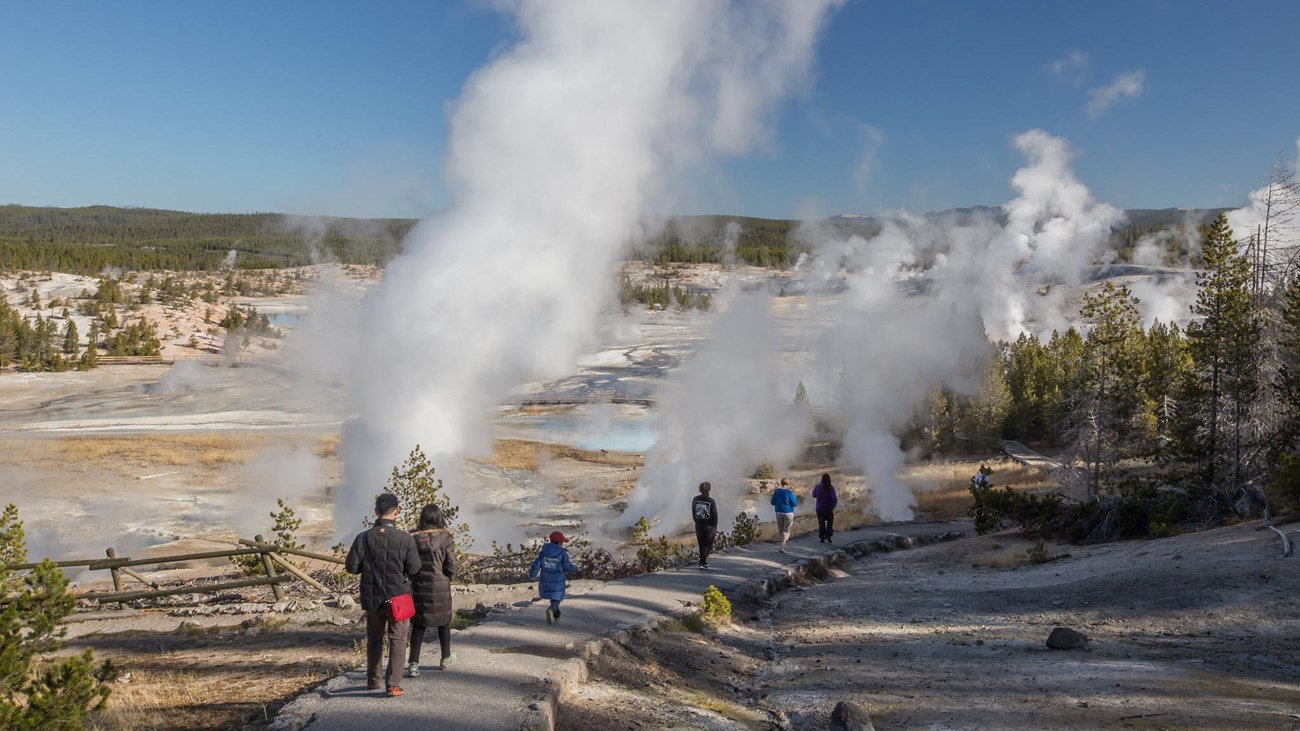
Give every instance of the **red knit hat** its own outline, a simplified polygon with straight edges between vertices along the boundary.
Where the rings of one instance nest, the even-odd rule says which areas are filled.
[[[549,539],[552,543],[562,544],[569,541],[560,531],[555,531],[550,534]]]

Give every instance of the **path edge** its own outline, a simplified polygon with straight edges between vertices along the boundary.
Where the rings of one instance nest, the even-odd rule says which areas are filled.
[[[828,553],[803,559],[774,569],[767,576],[754,579],[724,593],[730,600],[760,601],[793,587],[796,582],[806,579],[820,579],[828,576],[831,569],[872,555],[964,538],[970,534],[965,531],[948,531],[943,533],[916,537],[899,535],[884,538],[864,539],[845,544]],[[666,623],[680,620],[694,608],[688,607],[646,621],[632,627],[613,631],[585,642],[579,650],[578,655],[563,662],[560,667],[542,678],[540,694],[529,705],[518,731],[556,731],[556,722],[561,704],[580,686],[588,682],[589,661],[605,650],[627,644],[633,636],[647,633]]]

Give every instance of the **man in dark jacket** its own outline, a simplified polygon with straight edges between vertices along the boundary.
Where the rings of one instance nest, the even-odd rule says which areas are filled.
[[[709,495],[712,485],[706,481],[699,484],[699,494],[692,500],[692,511],[699,550],[699,568],[704,569],[709,569],[708,556],[713,547],[717,529],[718,519],[716,503]]]
[[[421,563],[414,538],[397,528],[394,521],[399,513],[399,502],[396,496],[385,492],[376,498],[375,509],[377,519],[372,527],[355,538],[344,565],[349,573],[360,574],[360,603],[365,612],[367,625],[367,668],[368,688],[378,690],[385,632],[388,639],[389,658],[385,681],[388,696],[399,696],[403,693],[399,685],[410,632],[410,621],[389,622],[386,604],[389,598],[412,592],[411,578],[420,572]]]

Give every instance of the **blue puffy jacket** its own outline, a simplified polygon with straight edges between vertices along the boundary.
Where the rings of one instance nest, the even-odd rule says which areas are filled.
[[[565,574],[576,574],[577,570],[563,546],[554,542],[544,545],[529,569],[530,579],[539,579],[539,596],[544,599],[561,600],[565,597]]]
[[[798,500],[794,493],[789,489],[782,487],[776,489],[772,495],[771,502],[777,513],[794,513]]]

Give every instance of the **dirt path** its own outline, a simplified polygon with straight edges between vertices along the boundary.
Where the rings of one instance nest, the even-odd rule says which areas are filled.
[[[1038,566],[1023,563],[1028,542],[1005,536],[992,536],[865,558],[827,584],[780,594],[763,607],[738,608],[738,623],[712,637],[670,627],[594,660],[593,680],[564,705],[561,728],[824,729],[835,702],[849,699],[866,708],[881,729],[1300,729],[1300,603],[1300,563],[1281,557],[1275,536],[1254,523],[1157,541],[1052,548],[1071,555]],[[1053,626],[1068,625],[1092,637],[1086,649],[1052,651],[1043,644]]]

